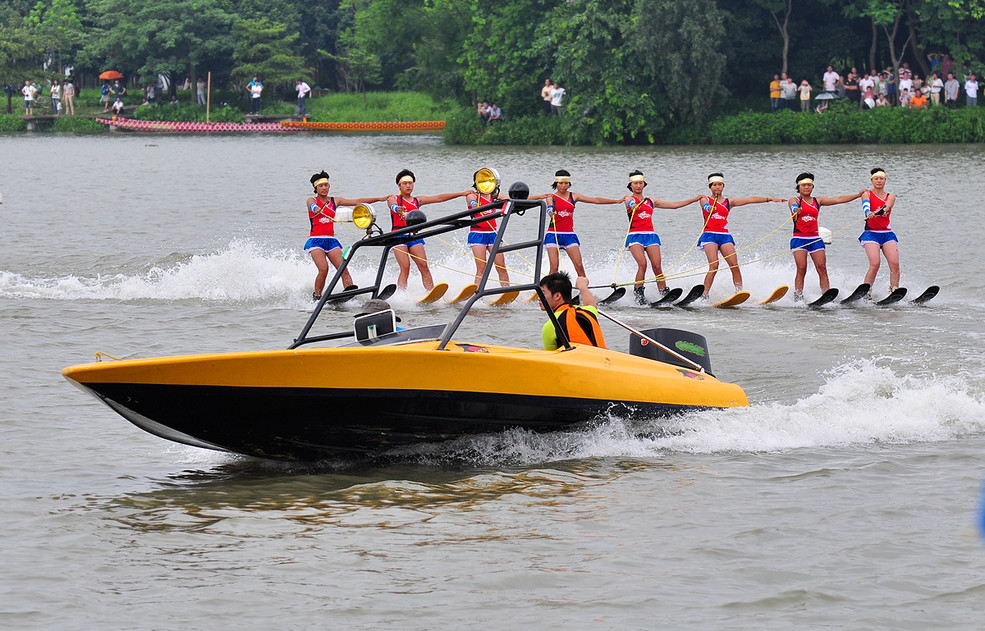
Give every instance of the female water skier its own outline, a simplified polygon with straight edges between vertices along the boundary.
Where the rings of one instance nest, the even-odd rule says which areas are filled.
[[[573,215],[576,203],[581,202],[593,204],[618,204],[623,200],[587,196],[570,192],[570,174],[567,170],[561,169],[556,172],[552,187],[556,192],[533,196],[529,199],[549,199],[550,222],[544,242],[548,253],[550,275],[559,270],[560,249],[563,249],[570,259],[578,277],[586,276],[580,250],[580,242],[573,229]]]
[[[392,230],[400,229],[407,226],[407,214],[423,205],[442,202],[467,195],[469,191],[442,194],[414,198],[413,194],[416,178],[413,172],[408,169],[403,169],[396,176],[395,180],[400,193],[386,197],[391,216]],[[413,258],[421,274],[424,289],[430,291],[434,285],[427,261],[424,240],[409,235],[404,237],[407,243],[393,247],[394,254],[399,266],[397,285],[399,289],[406,289],[410,270],[410,258]]]
[[[641,305],[648,304],[644,294],[643,281],[645,277],[648,257],[656,277],[658,289],[662,295],[667,291],[661,265],[660,239],[653,227],[653,212],[654,208],[673,209],[680,208],[700,200],[701,196],[677,202],[666,202],[662,200],[643,196],[643,189],[648,185],[641,170],[635,170],[630,173],[627,188],[633,193],[624,197],[621,201],[625,204],[630,226],[625,242],[625,248],[629,250],[637,264],[634,292],[637,303]]]
[[[890,292],[895,291],[899,286],[900,275],[898,245],[898,239],[890,226],[890,217],[896,201],[895,194],[886,193],[884,189],[887,179],[886,172],[880,168],[873,168],[870,172],[871,190],[864,190],[861,196],[863,212],[866,218],[865,229],[859,238],[867,256],[869,265],[864,281],[871,286],[874,282],[880,267],[880,252],[884,255],[890,268]]]
[[[830,286],[826,266],[825,244],[819,233],[819,214],[821,206],[827,206],[845,203],[860,197],[864,191],[855,194],[832,197],[811,197],[814,186],[814,174],[805,171],[796,177],[796,188],[798,196],[789,200],[789,208],[793,223],[793,235],[790,242],[790,248],[795,260],[796,268],[794,302],[803,301],[803,290],[807,268],[808,254],[813,262],[818,275],[821,292],[826,292]]]
[[[342,264],[342,245],[335,237],[334,228],[337,205],[352,205],[382,201],[384,197],[350,199],[329,197],[329,175],[324,170],[311,176],[310,181],[316,195],[308,198],[306,203],[310,225],[310,234],[304,246],[305,251],[309,253],[318,270],[314,284],[313,300],[320,300],[328,272],[329,261],[337,270]],[[346,269],[342,276],[343,287],[350,288],[353,284],[351,276]]]
[[[696,245],[704,250],[709,264],[709,268],[704,280],[703,298],[708,296],[719,266],[719,254],[721,253],[731,272],[734,285],[737,292],[742,290],[742,279],[737,259],[734,239],[728,229],[728,216],[731,209],[735,207],[754,203],[785,202],[786,199],[760,196],[728,199],[722,196],[725,184],[723,174],[717,171],[708,176],[708,186],[711,191],[711,196],[701,196],[701,206],[704,219],[703,231]]]
[[[491,251],[497,234],[497,223],[494,218],[471,226],[467,241],[471,249],[476,266],[475,284],[479,283],[487,263],[487,253]],[[473,175],[473,190],[467,192],[466,199],[470,209],[489,204],[497,200],[504,200],[509,198],[497,189],[488,195],[482,194],[478,189],[477,176],[484,170],[478,170]],[[505,263],[505,256],[501,251],[494,260],[494,264],[499,277],[501,286],[509,286],[509,275]],[[477,216],[494,213],[497,209],[490,209],[481,213]]]

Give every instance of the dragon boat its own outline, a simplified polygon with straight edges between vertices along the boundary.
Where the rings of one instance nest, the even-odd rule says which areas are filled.
[[[492,344],[457,337],[460,326],[479,300],[510,291],[534,291],[545,308],[545,316],[558,325],[539,283],[548,215],[546,202],[528,200],[525,184],[512,185],[508,199],[384,233],[375,223],[375,211],[367,204],[353,209],[353,221],[368,234],[352,245],[297,338],[286,349],[92,362],[63,369],[63,376],[145,431],[178,443],[267,459],[314,461],[344,457],[376,457],[398,448],[520,428],[533,431],[554,431],[593,422],[611,415],[629,418],[665,417],[692,410],[749,405],[743,389],[713,377],[705,338],[693,333],[668,329],[637,331],[603,313],[630,332],[628,352],[569,343],[559,328],[559,348],[551,351]],[[314,336],[311,329],[326,307],[360,295],[373,298],[387,295],[383,277],[390,250],[410,234],[425,239],[492,219],[500,221],[489,261],[500,252],[535,250],[533,281],[507,287],[488,283],[493,264],[487,265],[476,290],[449,323],[399,330],[392,309],[354,318],[352,329]],[[352,259],[366,251],[381,252],[375,280],[368,286],[338,290],[342,273]],[[476,172],[476,188],[496,199],[500,176],[491,168]],[[526,226],[525,236],[513,242],[503,238],[518,225]]]

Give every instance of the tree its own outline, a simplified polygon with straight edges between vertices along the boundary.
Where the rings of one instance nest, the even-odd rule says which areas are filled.
[[[45,57],[45,62],[50,63],[54,70],[60,73],[65,64],[67,54],[78,49],[77,42],[85,41],[84,30],[75,5],[69,0],[51,0],[50,7],[40,0],[25,19],[25,23],[32,32],[34,45],[38,47]]]
[[[127,74],[137,74],[148,80],[160,74],[178,77],[186,73],[194,83],[202,66],[228,77],[233,46],[231,29],[236,17],[224,9],[218,0],[162,0],[145,3],[133,3],[128,0],[90,0],[90,16],[93,21],[93,34],[83,50],[82,60],[93,69],[111,67]],[[172,91],[176,82],[172,81]]]
[[[653,91],[661,91],[665,93],[675,114],[680,120],[690,123],[702,123],[727,96],[722,81],[727,61],[720,48],[726,36],[725,15],[714,0],[638,0],[633,14],[637,17],[634,31],[636,46],[641,62],[650,69],[657,81]]]
[[[297,79],[310,79],[312,75],[310,69],[305,66],[303,58],[296,53],[296,43],[299,37],[297,32],[288,33],[288,26],[279,22],[274,22],[265,17],[256,19],[238,19],[233,28],[233,38],[235,42],[233,50],[233,61],[235,65],[230,72],[233,77],[242,78],[257,76],[263,81],[272,86],[281,86],[283,92],[293,88]]]

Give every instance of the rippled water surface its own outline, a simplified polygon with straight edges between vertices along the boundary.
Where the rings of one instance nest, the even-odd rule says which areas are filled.
[[[979,629],[985,586],[985,550],[979,528],[985,445],[985,298],[968,237],[985,219],[967,175],[985,171],[982,147],[556,148],[448,148],[436,136],[297,136],[203,137],[120,135],[88,136],[0,135],[0,334],[0,481],[2,485],[0,623],[3,628],[544,628],[814,628]],[[938,283],[942,294],[928,305],[806,311],[786,298],[773,307],[656,311],[618,302],[608,311],[631,326],[688,328],[709,338],[715,375],[745,387],[751,407],[676,418],[670,432],[613,417],[590,429],[545,435],[516,432],[412,450],[388,466],[343,462],[303,468],[260,462],[173,444],[144,433],[64,380],[59,371],[100,351],[119,357],[285,348],[306,322],[314,267],[303,252],[309,174],[327,168],[335,195],[354,197],[392,193],[397,170],[414,169],[418,196],[466,189],[474,169],[488,165],[545,193],[557,168],[571,170],[574,190],[591,196],[620,196],[630,170],[643,169],[651,196],[674,201],[704,192],[707,173],[723,171],[729,196],[790,196],[797,173],[813,170],[821,197],[853,193],[867,186],[869,167],[883,166],[899,199],[892,223],[900,237],[904,284],[914,292]],[[783,204],[737,207],[731,219],[747,288],[759,299],[794,277]],[[592,283],[624,282],[632,277],[630,259],[618,251],[627,226],[618,207],[578,205],[576,224]],[[700,283],[703,255],[691,249],[703,222],[693,206],[657,214],[665,266],[677,286]],[[847,292],[861,281],[867,265],[858,242],[860,205],[825,207],[820,223],[834,232],[827,258],[833,285]],[[536,347],[543,315],[532,304],[519,302],[504,310],[481,307],[462,330],[472,339]],[[434,276],[456,290],[469,281],[471,265],[458,238],[427,243]],[[416,306],[423,291],[412,273],[411,290],[390,300],[410,326],[451,318],[449,308]],[[323,318],[329,326],[348,327],[355,305]],[[604,324],[611,347],[625,346],[628,334]],[[720,273],[712,297],[731,294],[731,283]],[[515,257],[508,264],[519,278],[530,262]],[[339,226],[344,244],[359,237],[349,226]],[[873,292],[884,295],[888,281],[883,270]],[[461,203],[426,207],[432,217]],[[806,294],[820,294],[811,270]],[[373,272],[356,264],[357,281]]]

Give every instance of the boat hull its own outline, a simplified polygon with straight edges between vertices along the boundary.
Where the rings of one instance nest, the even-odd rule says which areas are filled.
[[[568,351],[547,351],[453,343],[445,350],[436,350],[437,342],[429,341],[390,347],[318,348],[104,362],[66,368],[63,374],[142,429],[176,442],[264,458],[314,460],[357,454],[379,453],[399,447],[515,428],[546,432],[588,422],[608,413],[623,417],[672,415],[686,410],[749,404],[741,388],[692,371],[614,351],[578,346]]]

